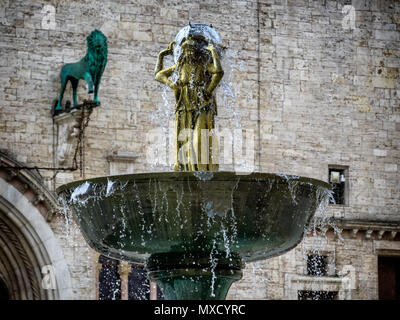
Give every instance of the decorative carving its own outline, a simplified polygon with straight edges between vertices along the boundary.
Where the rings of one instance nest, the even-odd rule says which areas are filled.
[[[218,161],[213,153],[216,148],[216,140],[213,136],[214,118],[217,113],[215,90],[224,74],[220,61],[220,55],[224,47],[220,43],[219,36],[211,26],[200,24],[189,24],[178,33],[174,41],[170,43],[169,47],[159,53],[155,73],[155,79],[171,88],[174,92],[176,101],[175,110],[176,114],[175,123],[175,158],[174,171],[218,171]],[[163,63],[164,57],[173,54],[175,62],[173,66],[163,69]],[[178,78],[173,82],[169,78],[176,74]]]
[[[18,172],[19,171],[15,170],[10,169],[9,172],[9,173],[6,179],[7,182],[11,182],[12,180],[18,176]]]
[[[6,167],[8,169],[0,169],[0,171],[4,173],[5,180],[17,188],[21,188],[21,192],[24,193],[31,190],[35,195],[40,194],[42,195],[42,202],[46,208],[46,212],[41,211],[47,221],[51,220],[55,213],[62,211],[58,201],[53,193],[49,191],[47,187],[43,183],[42,177],[33,171],[29,170],[15,170],[10,168],[15,167],[24,167],[24,164],[20,163],[13,159],[7,153],[0,152],[0,166]]]
[[[356,239],[357,236],[367,240],[396,240],[396,235],[400,230],[399,221],[387,221],[383,222],[377,221],[364,221],[337,219],[331,221],[335,227],[336,233],[341,233],[343,238],[347,238]],[[331,230],[333,229],[331,226]]]
[[[343,228],[340,228],[338,227],[334,229],[334,235],[335,239],[340,239],[340,238],[343,233]]]
[[[86,56],[78,62],[67,64],[62,67],[60,76],[61,78],[61,88],[59,97],[55,111],[61,111],[62,107],[61,106],[64,92],[68,81],[71,81],[73,92],[73,102],[75,108],[78,105],[77,98],[77,89],[79,80],[84,79],[88,85],[88,93],[94,93],[94,102],[100,104],[98,97],[98,92],[101,78],[107,62],[107,56],[108,52],[107,45],[107,39],[103,33],[96,29],[87,37],[87,42],[88,50]]]
[[[23,193],[24,192],[26,191],[29,190],[29,185],[27,183],[22,183],[21,185]]]
[[[365,234],[365,238],[367,239],[371,239],[371,236],[374,230],[366,230]]]
[[[73,110],[67,114],[62,114],[55,117],[55,122],[57,125],[57,133],[56,156],[56,160],[59,166],[64,165],[68,159],[72,159],[74,151],[74,147],[76,139],[75,138],[79,136],[82,118],[82,110]]]
[[[35,206],[39,204],[39,203],[44,201],[44,198],[42,194],[36,194],[32,201],[32,204]]]

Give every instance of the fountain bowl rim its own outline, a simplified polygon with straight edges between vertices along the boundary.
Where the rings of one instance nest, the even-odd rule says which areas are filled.
[[[257,172],[253,172],[248,174],[238,173],[231,171],[203,171],[205,172],[197,171],[174,171],[168,172],[165,171],[161,172],[138,173],[130,174],[126,174],[102,176],[85,179],[76,180],[62,185],[56,188],[56,193],[60,194],[65,191],[78,187],[86,182],[93,183],[105,183],[110,180],[113,181],[121,181],[144,180],[155,179],[162,180],[162,179],[179,181],[180,179],[184,178],[194,181],[204,182],[213,181],[227,181],[232,180],[233,177],[239,178],[242,182],[247,180],[252,181],[259,179],[264,179],[269,178],[280,179],[284,182],[290,179],[305,183],[310,183],[330,190],[333,187],[327,182],[312,178],[300,176],[277,173]],[[196,176],[195,173],[212,173],[212,178],[203,180]]]

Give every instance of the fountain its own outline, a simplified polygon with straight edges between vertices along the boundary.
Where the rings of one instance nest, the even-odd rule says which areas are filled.
[[[174,91],[176,100],[175,137],[175,172],[149,173],[102,177],[69,183],[58,188],[58,192],[64,204],[70,208],[88,244],[102,255],[135,263],[145,264],[150,278],[158,283],[166,299],[224,299],[232,283],[241,278],[244,263],[280,255],[293,248],[302,240],[305,227],[310,221],[319,205],[326,200],[330,188],[327,183],[309,178],[257,172],[239,176],[233,172],[218,171],[216,143],[213,133],[217,105],[214,91],[223,76],[220,60],[224,48],[215,30],[210,26],[199,24],[191,24],[182,29],[168,48],[160,52],[155,72],[157,80],[167,85]],[[173,53],[175,65],[163,69],[163,57]],[[202,139],[203,132],[207,134],[206,139]]]

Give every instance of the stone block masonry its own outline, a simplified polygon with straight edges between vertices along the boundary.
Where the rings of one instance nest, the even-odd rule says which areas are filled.
[[[400,1],[355,1],[347,8],[349,1],[276,1],[272,0],[172,1],[76,1],[2,0],[0,4],[0,148],[8,151],[15,158],[31,166],[52,166],[55,158],[53,121],[50,111],[60,89],[59,70],[64,63],[75,62],[84,56],[86,48],[86,36],[95,28],[102,30],[108,38],[109,60],[102,79],[99,96],[102,105],[93,111],[85,136],[85,178],[109,174],[108,155],[114,152],[126,152],[141,155],[133,161],[134,172],[146,172],[154,170],[144,156],[148,147],[147,134],[153,128],[166,128],[173,115],[174,96],[154,80],[153,72],[158,51],[166,47],[180,29],[190,21],[213,24],[228,48],[225,78],[234,95],[234,99],[225,96],[221,88],[218,93],[219,115],[216,122],[231,129],[239,123],[245,128],[255,129],[256,163],[258,170],[307,176],[328,181],[328,165],[349,166],[348,205],[340,207],[330,206],[326,214],[362,224],[371,221],[399,223],[400,191],[400,136]],[[280,299],[293,297],[288,283],[304,281],[295,277],[304,274],[304,256],[316,245],[312,237],[307,237],[298,247],[283,256],[248,266],[242,281],[232,287],[230,298]],[[357,239],[328,237],[321,250],[335,255],[336,269],[340,271],[346,265],[355,266],[358,282],[350,297],[360,299],[377,299],[377,247],[379,230],[375,230],[370,238]],[[76,229],[72,239],[65,238],[64,218],[59,216],[50,223],[68,258],[76,299],[95,298],[95,253],[88,247]],[[82,178],[78,172],[60,173],[54,183],[48,183],[50,189],[70,181]],[[78,91],[80,101],[89,97],[82,81]],[[71,99],[72,92],[68,87],[63,100]],[[54,173],[42,171],[43,178],[50,178]]]

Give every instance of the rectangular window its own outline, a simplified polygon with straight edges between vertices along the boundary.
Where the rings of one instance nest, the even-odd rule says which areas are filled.
[[[150,283],[147,277],[147,273],[145,269],[133,266],[131,266],[131,271],[128,277],[128,300],[150,300]]]
[[[348,200],[348,167],[340,166],[329,166],[328,172],[329,174],[328,180],[332,187],[333,193],[333,199],[329,199],[331,204],[343,205],[347,204]]]
[[[338,292],[334,291],[298,291],[298,300],[336,300],[338,295]]]
[[[101,265],[101,269],[100,269],[98,282],[99,288],[99,300],[121,300],[121,283],[120,276],[118,272],[119,261],[114,259],[108,258],[102,255],[99,258],[99,262]]]
[[[136,265],[131,265],[131,271],[128,277],[128,300],[150,300],[150,282],[148,278],[147,271],[142,266]],[[155,289],[157,294],[157,300],[165,300],[161,290],[158,284]]]
[[[317,276],[325,276],[327,273],[327,256],[319,255],[309,254],[307,258],[307,273],[308,275]]]
[[[400,257],[386,257],[378,256],[378,275],[379,297],[380,300],[400,300]]]

